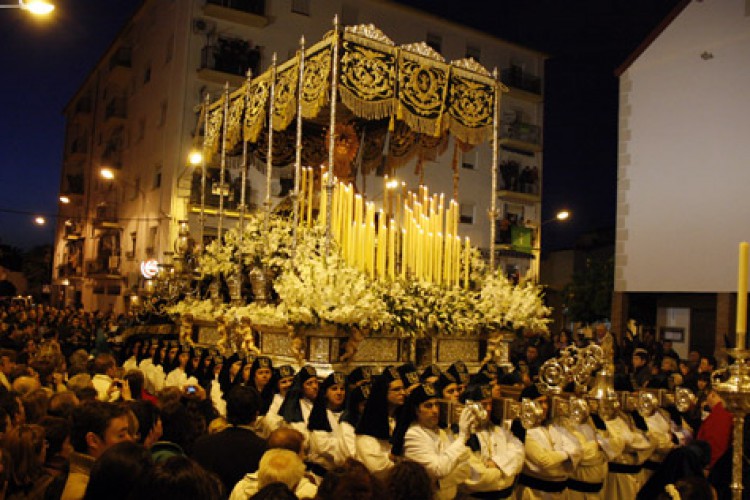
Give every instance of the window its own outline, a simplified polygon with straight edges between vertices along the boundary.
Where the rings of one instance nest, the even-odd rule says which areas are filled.
[[[462,224],[474,224],[474,219],[475,205],[472,203],[460,203],[460,211],[459,222]]]
[[[161,165],[157,165],[155,168],[152,186],[153,189],[157,189],[160,188],[161,184],[162,176],[162,169]]]
[[[143,77],[143,83],[146,84],[150,82],[151,76],[151,65],[152,64],[148,63],[144,70]]]
[[[136,177],[134,181],[132,186],[133,188],[132,193],[131,200],[135,200],[140,196],[138,195],[142,192],[141,185],[141,181],[140,177]]]
[[[441,52],[442,42],[442,37],[437,34],[428,32],[426,39],[426,44],[432,48],[439,53]]]
[[[481,58],[481,49],[478,45],[467,44],[466,49],[465,56],[468,58],[472,58],[476,61],[479,62]]]
[[[292,0],[291,12],[295,13],[300,14],[308,16],[310,15],[310,0]]]
[[[165,60],[165,64],[170,62],[172,60],[174,48],[175,38],[173,33],[168,40],[166,47]]]
[[[157,124],[158,127],[161,127],[165,125],[167,117],[168,102],[165,100],[161,102],[160,109],[160,116],[158,121]]]

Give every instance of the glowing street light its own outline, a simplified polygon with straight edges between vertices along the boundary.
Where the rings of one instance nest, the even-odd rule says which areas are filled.
[[[544,221],[540,226],[546,225],[551,222],[560,222],[567,221],[571,216],[571,212],[564,209],[557,212],[554,217]]]
[[[63,204],[69,204],[71,201],[69,197],[65,195],[61,195],[59,198],[59,201]]]
[[[46,224],[46,219],[42,216],[36,216],[34,220],[35,224],[42,226]]]
[[[203,161],[203,157],[202,153],[198,150],[191,150],[188,156],[188,161],[190,165],[195,166],[201,165]]]
[[[55,9],[55,5],[50,2],[43,0],[18,0],[18,4],[12,4],[0,5],[0,8],[16,8],[27,11],[33,15],[38,16],[45,16],[51,13]]]
[[[100,177],[106,180],[112,180],[115,178],[115,174],[113,170],[112,169],[107,167],[104,167],[100,169],[99,174],[100,172]]]

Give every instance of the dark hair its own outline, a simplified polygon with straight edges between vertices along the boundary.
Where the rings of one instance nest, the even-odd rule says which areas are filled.
[[[223,490],[221,481],[213,474],[200,467],[195,461],[183,456],[173,456],[161,463],[154,465],[139,484],[131,493],[128,498],[135,500],[183,500],[187,498],[194,498],[204,500],[218,500],[222,498]]]
[[[330,471],[324,478],[318,489],[315,500],[364,500],[380,498],[385,498],[385,489],[382,485],[366,468],[360,461],[348,458],[343,466],[337,467]]]
[[[80,405],[73,412],[71,416],[72,427],[71,428],[71,443],[76,452],[83,453],[88,453],[88,446],[86,440],[87,433],[92,432],[103,439],[106,430],[110,423],[113,419],[127,415],[128,410],[124,407],[111,403],[107,403],[99,401],[91,401]]]
[[[75,391],[75,393],[78,398],[80,403],[97,401],[98,394],[95,388],[90,386],[88,387],[84,387],[80,389]]]
[[[138,400],[132,402],[128,405],[138,421],[139,437],[138,435],[137,442],[143,444],[151,431],[157,424],[161,417],[161,413],[158,407],[149,401]]]
[[[0,408],[4,409],[6,413],[10,416],[12,423],[15,423],[21,408],[19,400],[19,395],[14,391],[9,391],[5,392],[0,392]]]
[[[45,416],[38,422],[45,430],[45,435],[49,445],[47,451],[47,455],[48,459],[60,452],[65,441],[70,435],[71,431],[71,426],[69,421],[65,418],[53,416]]]
[[[710,355],[703,355],[701,356],[702,360],[704,358],[707,360],[708,364],[715,368],[716,368],[717,364],[717,361],[715,357]]]
[[[431,500],[434,496],[432,481],[425,468],[420,464],[410,460],[402,460],[397,462],[390,472],[386,483],[387,497],[392,500],[409,500],[414,499],[427,500]]]
[[[110,369],[116,366],[115,359],[111,354],[107,353],[102,353],[97,355],[94,359],[93,366],[93,372],[96,374],[105,374]]]
[[[205,432],[205,422],[194,412],[189,411],[186,407],[178,402],[174,402],[166,405],[161,408],[161,416],[163,427],[163,433],[162,440],[171,442],[177,444],[185,453],[189,454],[196,439]]]
[[[254,422],[258,414],[260,407],[260,397],[258,392],[254,387],[246,386],[235,386],[225,395],[226,405],[226,417],[229,424],[234,425],[246,425]]]
[[[256,492],[253,496],[249,497],[249,500],[296,500],[299,498],[289,488],[286,484],[279,482],[274,482],[265,486]]]
[[[59,417],[69,419],[73,410],[79,403],[77,396],[72,391],[64,391],[52,395],[49,400],[49,404],[47,412],[49,416]]]
[[[24,395],[22,398],[22,404],[23,404],[26,416],[26,422],[31,424],[36,423],[47,414],[48,406],[49,408],[49,398],[47,390],[40,388]]]
[[[126,499],[137,483],[153,466],[150,452],[140,444],[129,441],[125,441],[116,444],[107,449],[96,461],[91,470],[90,479],[85,493],[84,500],[93,500]]]
[[[140,400],[145,381],[144,375],[142,371],[137,369],[133,369],[128,371],[123,377],[124,380],[128,382],[132,397],[136,400]]]

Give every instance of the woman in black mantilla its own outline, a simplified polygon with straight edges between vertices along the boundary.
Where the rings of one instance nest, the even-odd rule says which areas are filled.
[[[320,385],[319,390],[311,411],[308,423],[308,429],[310,433],[308,459],[310,463],[309,468],[321,477],[329,470],[344,463],[348,454],[341,434],[340,421],[346,399],[346,378],[344,373],[334,371],[328,375]]]
[[[356,428],[356,451],[357,457],[373,475],[382,480],[386,479],[388,474],[394,465],[391,455],[391,436],[395,427],[397,415],[404,403],[406,395],[403,381],[394,367],[386,367],[383,373],[374,378],[370,393]]]

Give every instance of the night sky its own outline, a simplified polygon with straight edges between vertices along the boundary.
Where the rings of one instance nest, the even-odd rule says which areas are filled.
[[[543,215],[546,220],[562,207],[571,209],[574,218],[564,225],[546,224],[543,239],[546,250],[571,246],[582,231],[615,226],[617,126],[617,81],[613,72],[679,0],[513,0],[465,0],[448,2],[441,0],[398,0],[551,55],[546,67],[545,100]],[[3,107],[0,129],[0,243],[26,247],[52,242],[61,167],[64,133],[63,109],[141,0],[56,0],[57,8],[50,20],[35,19],[17,9],[0,9],[0,67],[5,68],[0,83]],[[45,228],[33,225],[33,214],[45,214],[49,220]],[[16,0],[1,0],[6,4]]]

